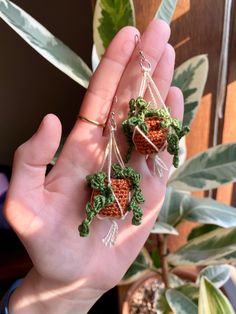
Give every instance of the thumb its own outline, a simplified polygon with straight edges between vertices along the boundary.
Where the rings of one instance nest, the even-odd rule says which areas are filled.
[[[45,116],[38,129],[34,135],[17,149],[15,153],[14,159],[12,176],[4,208],[4,213],[7,220],[19,236],[25,234],[28,228],[35,217],[35,208],[42,206],[41,202],[44,189],[45,174],[47,165],[52,159],[59,145],[61,134],[61,125],[59,119],[55,116],[51,114]]]
[[[13,193],[15,197],[21,193],[25,194],[30,191],[36,188],[43,186],[45,179],[46,167],[52,159],[56,151],[59,146],[61,135],[61,124],[59,120],[56,116],[52,114],[47,114],[44,118],[35,134],[27,141],[20,146],[18,148],[15,153],[13,167],[12,177],[9,190],[9,194]]]

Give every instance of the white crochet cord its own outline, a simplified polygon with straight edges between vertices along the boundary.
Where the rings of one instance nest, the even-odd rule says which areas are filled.
[[[141,55],[140,64],[142,71],[142,78],[139,91],[139,96],[143,98],[147,87],[152,99],[152,103],[154,108],[163,107],[168,114],[169,114],[169,112],[163,100],[157,87],[150,74],[151,69],[151,65],[149,61],[146,58],[143,52],[141,50],[140,53],[140,57]]]
[[[142,78],[139,91],[139,96],[143,98],[146,90],[147,88],[149,92],[152,99],[151,105],[155,109],[160,107],[164,108],[169,116],[169,112],[163,100],[157,87],[150,74],[151,70],[151,64],[146,58],[143,52],[144,51],[140,51],[140,64],[142,72]],[[145,139],[156,151],[156,152],[155,156],[150,156],[153,160],[153,170],[154,174],[158,174],[161,178],[163,175],[163,170],[167,171],[169,169],[168,168],[162,159],[159,157],[157,155],[160,151],[140,129],[138,126],[135,126],[133,134],[133,139],[135,135],[138,131]]]
[[[147,156],[153,159],[153,170],[154,174],[158,174],[161,178],[163,175],[163,170],[167,171],[168,169],[168,168],[164,162],[157,154],[154,154],[150,156]],[[161,149],[158,149],[150,140],[141,130],[137,125],[134,129],[133,135],[133,139],[137,131],[138,132],[146,139],[146,140],[156,151],[158,153],[164,149],[165,145],[165,143]]]
[[[111,181],[111,175],[112,163],[113,151],[115,154],[115,156],[119,165],[124,169],[125,165],[122,158],[115,138],[116,124],[113,112],[110,121],[109,139],[104,153],[104,157],[101,166],[100,170],[101,172],[104,168],[107,160],[107,167],[108,183],[110,184],[113,196],[119,208],[121,215],[121,219],[124,219],[126,215],[125,215],[122,207],[112,188]],[[118,226],[117,222],[113,219],[111,219],[111,226],[108,232],[104,237],[102,241],[106,247],[112,247],[115,243],[118,233]],[[98,213],[97,218],[102,220],[107,218],[106,217],[102,217]]]

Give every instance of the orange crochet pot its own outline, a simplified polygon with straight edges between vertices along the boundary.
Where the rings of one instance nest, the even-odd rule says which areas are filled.
[[[127,179],[111,179],[111,182],[112,188],[117,199],[122,209],[124,215],[127,211],[128,206],[130,199],[130,181]],[[103,217],[110,217],[119,219],[122,218],[122,214],[118,205],[116,201],[115,202],[105,207],[100,211],[99,215]],[[96,196],[100,194],[100,190],[93,190],[92,199]],[[107,180],[105,182],[107,185]]]
[[[161,119],[158,117],[146,117],[144,120],[148,128],[148,132],[146,135],[149,140],[159,149],[163,148],[165,144],[168,130],[160,127]],[[133,138],[133,141],[138,152],[145,155],[150,155],[157,152],[153,146],[137,131],[136,131]]]

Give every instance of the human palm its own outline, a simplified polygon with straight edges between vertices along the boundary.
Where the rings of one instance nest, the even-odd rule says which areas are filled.
[[[141,185],[146,201],[142,206],[144,214],[140,227],[131,225],[132,214],[128,215],[124,221],[118,221],[119,233],[114,247],[110,248],[105,247],[101,241],[109,228],[109,220],[94,220],[91,225],[89,237],[81,238],[78,231],[78,226],[85,217],[85,206],[90,197],[85,178],[89,174],[94,173],[100,169],[104,151],[108,140],[101,127],[93,125],[82,120],[77,121],[65,144],[58,160],[49,174],[45,177],[46,166],[52,158],[59,144],[61,135],[61,126],[59,120],[53,115],[48,115],[44,119],[39,129],[32,138],[21,146],[16,152],[11,183],[5,208],[6,217],[24,244],[34,264],[34,271],[46,280],[66,285],[78,283],[80,287],[93,289],[99,291],[104,291],[115,285],[121,278],[140,250],[146,239],[161,207],[164,196],[168,172],[162,178],[154,177],[144,156],[133,153],[130,165],[137,171],[141,173]],[[118,128],[127,115],[129,100],[133,97],[137,97],[141,78],[138,52],[140,48],[135,42],[135,36],[138,32],[135,28],[127,27],[119,32],[109,47],[92,79],[80,110],[80,115],[102,123],[107,121],[114,97],[117,96],[117,102],[112,109],[116,114]],[[181,119],[183,107],[182,93],[176,88],[170,87],[174,65],[174,50],[167,42],[169,38],[169,28],[163,21],[153,21],[141,37],[141,48],[152,66],[152,76],[167,106],[171,108],[172,115]],[[126,147],[125,138],[119,130],[116,137],[123,155]],[[171,166],[171,159],[168,153],[163,153],[162,157],[167,165]],[[145,99],[150,97],[147,92]]]

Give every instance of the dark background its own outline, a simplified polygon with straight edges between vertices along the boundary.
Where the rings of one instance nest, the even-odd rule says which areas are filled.
[[[0,43],[1,47],[0,54],[1,55],[0,62],[0,164],[11,164],[13,153],[17,146],[29,138],[37,128],[44,115],[48,113],[54,113],[61,119],[63,127],[63,133],[67,135],[73,125],[77,115],[85,90],[79,85],[57,69],[48,62],[36,52],[27,44],[4,22],[0,19]],[[91,67],[92,35],[92,9],[89,1],[78,1],[74,0],[70,1],[65,5],[65,2],[52,0],[50,1],[34,1],[16,0],[15,3],[21,7],[47,28],[51,32],[60,39],[73,50]]]

